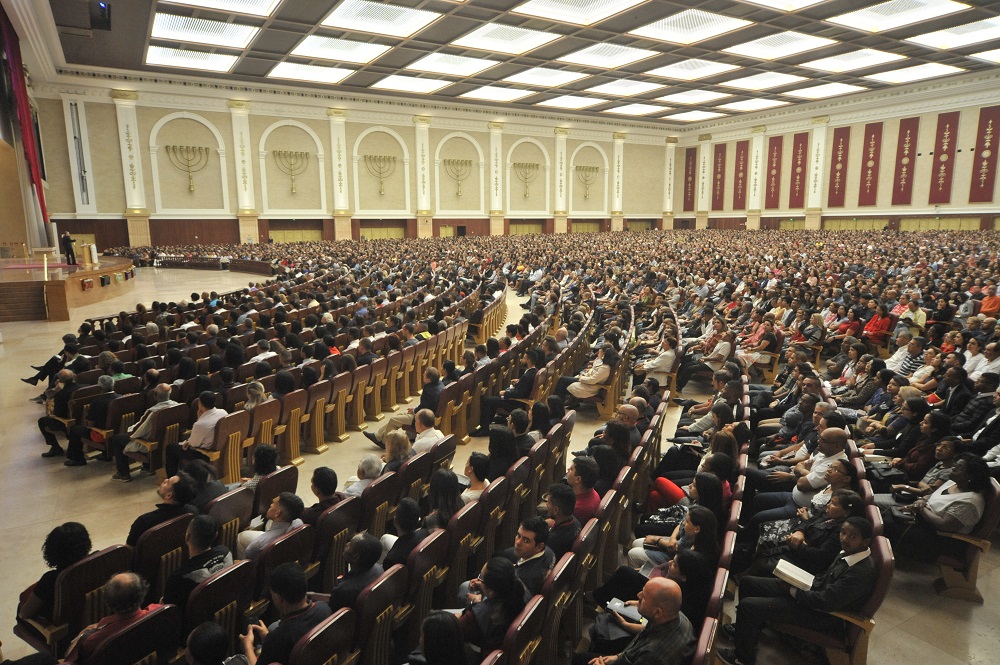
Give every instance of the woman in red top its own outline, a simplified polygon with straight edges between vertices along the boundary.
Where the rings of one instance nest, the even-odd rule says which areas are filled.
[[[881,304],[877,306],[876,313],[868,322],[864,327],[862,337],[876,346],[881,345],[889,329],[890,323],[890,318],[886,306]]]

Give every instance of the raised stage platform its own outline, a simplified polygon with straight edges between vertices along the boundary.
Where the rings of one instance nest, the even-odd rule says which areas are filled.
[[[69,266],[61,263],[49,264],[47,274],[41,261],[21,259],[0,259],[0,322],[38,320],[69,321],[71,309],[100,302],[128,293],[134,289],[135,270],[131,260],[113,257],[100,257],[100,263],[87,265]]]

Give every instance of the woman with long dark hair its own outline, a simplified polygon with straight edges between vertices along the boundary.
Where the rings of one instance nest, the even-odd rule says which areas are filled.
[[[460,623],[464,640],[478,647],[482,654],[488,654],[493,650],[501,647],[505,633],[513,621],[524,608],[527,601],[527,591],[516,575],[514,564],[502,557],[493,557],[486,564],[477,578],[470,583],[470,591],[474,594],[479,594],[481,600],[464,611],[460,618]]]

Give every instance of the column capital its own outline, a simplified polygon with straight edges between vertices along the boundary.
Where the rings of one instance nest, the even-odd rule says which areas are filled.
[[[431,118],[429,116],[425,116],[417,115],[418,116],[413,116],[412,120],[415,125],[422,125],[429,126],[431,122]]]
[[[699,142],[709,141],[712,139],[712,135],[709,133],[703,133],[705,134],[701,134],[697,137]]]
[[[229,99],[231,100],[227,100],[227,107],[233,112],[248,112],[251,107],[251,103],[246,100]]]
[[[559,127],[561,128],[555,128],[553,133],[557,136],[568,136],[569,132],[567,128],[563,128]]]
[[[767,128],[766,127],[766,126],[761,125],[763,126],[756,126],[751,128],[751,132],[752,134],[756,134],[765,133]]]
[[[126,102],[130,101],[133,102],[138,101],[139,97],[138,92],[130,90],[114,89],[110,91],[110,97],[116,102]]]
[[[624,132],[614,132],[612,135],[613,139],[617,141],[624,141],[628,135]]]
[[[502,131],[504,128],[504,123],[500,122],[488,122],[487,125],[490,130],[498,131]]]
[[[346,120],[347,115],[347,111],[343,109],[333,108],[327,108],[326,113],[330,118]]]
[[[830,116],[818,116],[820,117],[815,117],[810,120],[813,125],[827,125],[830,121]]]
[[[667,136],[669,137],[665,137],[665,143],[668,144],[677,144],[678,142],[678,137],[674,136]]]

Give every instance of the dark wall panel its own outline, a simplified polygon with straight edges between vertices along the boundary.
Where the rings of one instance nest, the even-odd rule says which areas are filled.
[[[452,227],[466,226],[466,236],[484,236],[489,235],[490,223],[488,219],[437,219],[433,220],[434,232],[435,237],[440,236],[440,228],[444,226],[454,226]]]
[[[108,219],[92,220],[78,219],[74,220],[61,219],[54,220],[60,233],[68,231],[72,234],[93,234],[98,251],[102,251],[110,247],[120,247],[129,245],[128,227],[126,219]]]
[[[235,219],[220,219],[206,220],[184,219],[177,220],[161,219],[149,221],[151,242],[158,246],[185,244],[237,244],[241,242],[239,230],[239,222]]]

